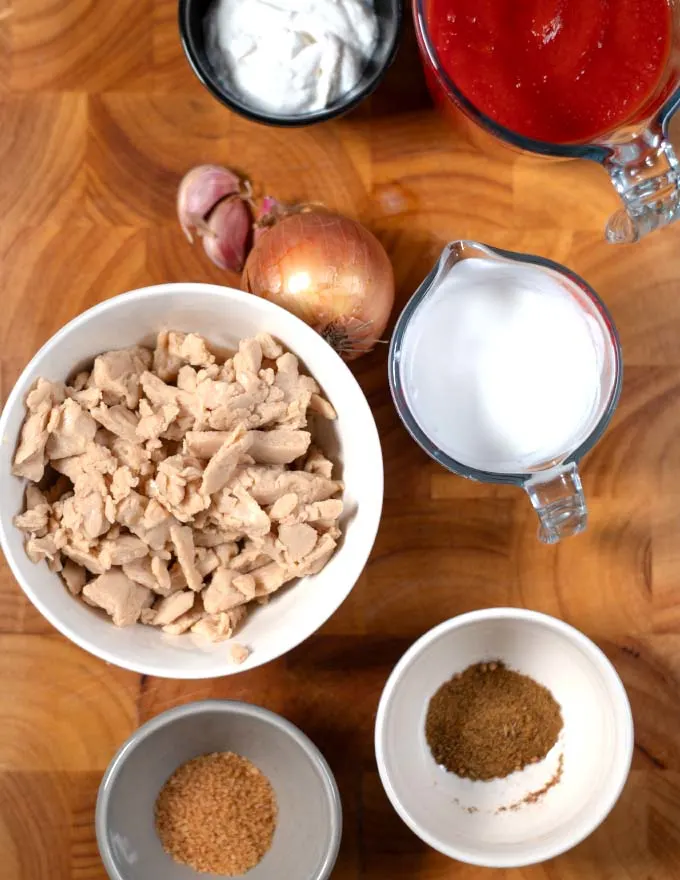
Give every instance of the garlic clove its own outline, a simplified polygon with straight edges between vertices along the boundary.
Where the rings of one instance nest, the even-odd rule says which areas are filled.
[[[203,238],[203,246],[208,257],[220,268],[236,272],[241,272],[246,258],[251,230],[251,218],[248,205],[238,197],[221,201],[210,215]]]
[[[205,234],[207,226],[207,218],[220,201],[231,195],[240,194],[242,187],[240,178],[230,170],[217,165],[201,165],[190,170],[183,178],[178,189],[177,206],[178,217],[183,230],[189,241],[193,242],[192,230],[197,231],[199,235]]]

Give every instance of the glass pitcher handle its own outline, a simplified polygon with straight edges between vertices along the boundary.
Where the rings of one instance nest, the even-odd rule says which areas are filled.
[[[524,487],[540,519],[539,538],[543,543],[552,544],[564,538],[577,534],[584,530],[587,524],[587,510],[580,475],[576,464],[572,463],[551,470],[535,474],[524,483]]]
[[[660,129],[651,128],[631,140],[611,146],[611,153],[604,163],[613,183],[625,206],[610,218],[606,231],[607,240],[612,243],[631,243],[657,228],[667,225],[680,217],[680,167],[673,147]]]

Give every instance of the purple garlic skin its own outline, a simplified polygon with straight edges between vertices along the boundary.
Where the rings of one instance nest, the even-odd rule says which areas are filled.
[[[194,168],[185,175],[179,186],[177,200],[177,213],[183,230],[189,241],[193,242],[192,230],[200,235],[205,233],[207,217],[221,200],[229,196],[238,196],[241,192],[241,179],[228,169],[214,165],[202,165]]]

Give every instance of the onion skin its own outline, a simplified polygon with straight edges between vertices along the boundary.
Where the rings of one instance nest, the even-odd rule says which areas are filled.
[[[291,212],[273,220],[273,225],[260,229],[243,271],[242,285],[245,290],[276,303],[294,314],[322,335],[345,360],[352,360],[371,350],[384,332],[394,301],[394,277],[391,263],[383,247],[375,236],[358,223],[343,216],[315,208]]]

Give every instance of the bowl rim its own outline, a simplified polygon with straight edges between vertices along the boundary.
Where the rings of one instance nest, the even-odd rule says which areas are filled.
[[[107,819],[113,789],[118,776],[124,764],[135,749],[148,738],[158,731],[182,718],[209,713],[244,716],[267,722],[294,741],[319,771],[331,813],[331,841],[319,873],[307,880],[328,880],[336,862],[342,837],[343,820],[341,799],[334,775],[326,759],[314,742],[294,724],[279,714],[258,705],[236,700],[207,699],[184,704],[162,712],[140,726],[121,745],[110,762],[99,785],[95,809],[95,827],[98,848],[106,870],[112,880],[127,880],[118,870],[112,856],[107,831]]]
[[[566,852],[587,838],[607,817],[620,797],[629,775],[634,749],[634,724],[629,699],[623,684],[612,663],[598,646],[580,630],[553,616],[523,608],[499,607],[478,610],[461,614],[442,622],[419,637],[402,656],[391,672],[381,695],[376,716],[374,742],[377,763],[381,781],[392,806],[409,828],[421,839],[434,849],[451,858],[474,866],[494,868],[518,868],[549,860]],[[588,821],[565,843],[552,847],[546,847],[534,857],[526,854],[515,857],[478,857],[470,853],[463,847],[447,845],[414,820],[393,787],[388,773],[384,739],[388,708],[406,670],[421,652],[443,635],[485,620],[524,621],[540,625],[562,635],[577,644],[602,673],[608,690],[625,724],[622,734],[623,759],[614,772],[620,774],[608,797]]]
[[[384,466],[380,438],[372,411],[363,390],[345,362],[328,345],[328,350],[336,360],[337,369],[342,371],[370,417],[369,432],[364,432],[363,443],[365,449],[372,449],[378,489],[371,522],[362,532],[363,551],[348,558],[347,590],[327,615],[302,628],[292,643],[277,653],[269,653],[264,649],[250,656],[256,659],[244,666],[235,665],[226,657],[215,657],[214,667],[209,670],[168,668],[126,658],[99,646],[96,642],[76,632],[44,604],[29,581],[23,577],[8,538],[9,530],[15,528],[9,516],[0,505],[0,547],[15,580],[33,605],[56,630],[83,650],[113,665],[141,674],[176,680],[204,680],[248,671],[281,657],[304,642],[329,620],[347,598],[359,579],[370,557],[381,521],[384,498]],[[94,317],[138,300],[160,298],[169,293],[186,292],[211,293],[229,300],[240,300],[273,315],[272,325],[276,327],[276,317],[282,313],[308,339],[321,340],[316,332],[293,314],[267,300],[234,288],[201,282],[168,282],[131,290],[106,299],[76,316],[54,333],[29,360],[11,390],[0,415],[0,442],[4,442],[10,416],[23,402],[26,382],[36,363],[61,344],[72,331],[79,329]],[[295,353],[306,364],[304,353]]]
[[[405,0],[393,0],[394,4],[395,32],[384,60],[360,90],[352,90],[329,107],[297,115],[278,114],[256,109],[227,90],[211,72],[201,58],[201,54],[197,51],[193,32],[189,22],[189,11],[193,0],[179,0],[178,17],[180,38],[185,55],[196,77],[201,83],[220,103],[248,120],[262,124],[278,127],[302,127],[331,120],[344,115],[357,106],[375,91],[395,59],[402,35],[405,4]]]

